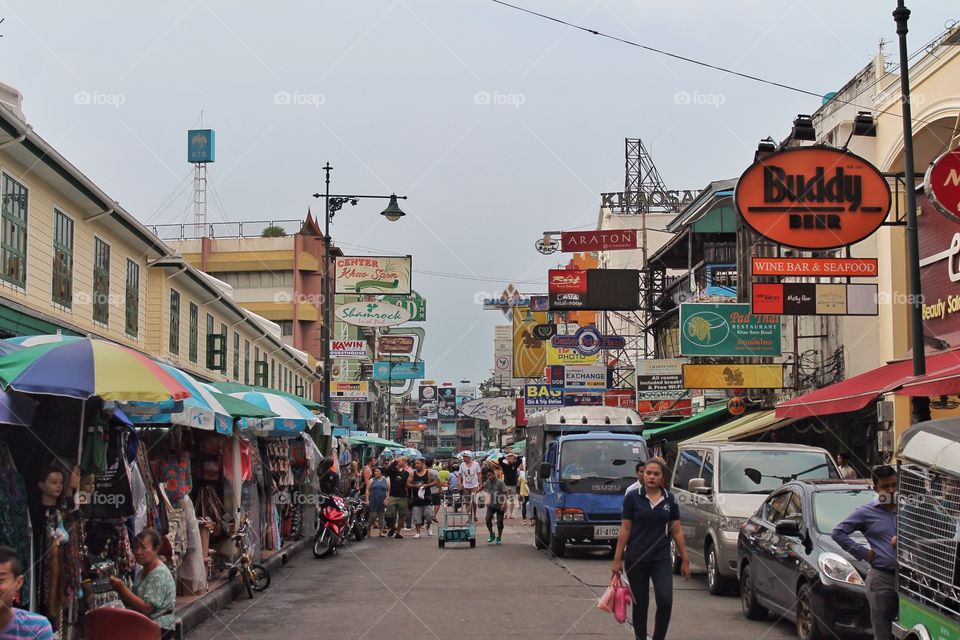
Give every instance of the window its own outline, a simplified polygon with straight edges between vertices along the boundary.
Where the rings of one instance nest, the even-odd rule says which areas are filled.
[[[194,302],[189,302],[188,349],[188,355],[190,362],[196,363],[198,358],[198,322],[199,308]]]
[[[233,381],[239,381],[240,375],[240,338],[239,333],[235,331],[233,335]]]
[[[125,329],[127,334],[132,337],[138,337],[139,319],[139,265],[127,258],[126,267],[125,317]]]
[[[714,466],[714,458],[713,453],[708,451],[705,455],[701,476],[705,482],[705,486],[709,488],[713,488]]]
[[[293,335],[293,321],[289,320],[282,320],[277,322],[280,327],[282,337],[289,337]]]
[[[276,383],[277,363],[275,358],[271,358],[270,381],[270,388],[276,389]]]
[[[58,209],[54,209],[53,250],[52,302],[68,308],[72,308],[72,279],[74,236],[74,221]]]
[[[0,215],[3,227],[0,237],[0,260],[3,269],[0,278],[21,287],[25,287],[27,243],[27,219],[28,191],[26,187],[4,173],[3,178],[2,207],[0,205]]]
[[[781,519],[790,496],[790,492],[784,491],[770,497],[766,502],[763,508],[763,519],[774,524]]]
[[[249,365],[250,353],[250,344],[249,340],[244,340],[244,384],[250,384],[250,369]]]
[[[803,523],[802,508],[802,501],[800,496],[796,491],[791,491],[784,511],[783,518],[797,521],[799,523]]]
[[[94,247],[93,292],[93,321],[104,324],[109,324],[110,293],[110,246],[99,238],[95,238]]]
[[[220,323],[220,334],[222,337],[223,361],[223,366],[221,370],[225,376],[227,372],[227,366],[228,362],[227,357],[228,341],[228,336],[227,325],[224,323]]]
[[[171,289],[170,296],[170,302],[169,337],[168,350],[171,355],[179,355],[180,311],[180,294],[178,291]]]
[[[775,490],[789,480],[802,479],[839,478],[835,466],[825,453],[801,451],[785,451],[769,450],[750,450],[721,452],[719,460],[720,470],[719,493],[745,493],[762,494]]]
[[[206,360],[206,364],[207,368],[211,368],[210,355],[211,345],[210,336],[214,334],[214,317],[208,313],[205,319],[205,330]]]
[[[702,451],[691,449],[682,449],[679,454],[673,481],[673,486],[675,490],[688,491],[689,481],[695,478],[699,478],[702,464]]]
[[[636,479],[635,468],[637,463],[645,459],[645,446],[642,440],[614,440],[610,441],[596,440],[573,440],[561,445],[559,466],[561,480],[577,480],[585,478],[619,479],[624,478]]]

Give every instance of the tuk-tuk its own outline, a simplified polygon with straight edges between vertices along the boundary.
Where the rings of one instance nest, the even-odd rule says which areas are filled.
[[[897,548],[899,606],[899,620],[894,623],[894,636],[907,640],[960,640],[960,511],[960,418],[950,418],[919,423],[909,428],[902,436],[898,467],[898,505]]]

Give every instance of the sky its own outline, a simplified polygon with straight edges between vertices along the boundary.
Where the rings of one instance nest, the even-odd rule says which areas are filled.
[[[331,162],[333,193],[406,194],[405,219],[391,224],[378,215],[385,202],[371,199],[337,213],[332,229],[333,240],[350,255],[412,254],[414,288],[429,301],[424,354],[428,377],[439,381],[484,380],[493,366],[493,326],[506,320],[498,311],[483,311],[478,301],[514,282],[524,292],[544,292],[547,273],[561,258],[537,254],[533,243],[546,230],[595,229],[601,192],[623,190],[623,138],[642,138],[669,189],[698,189],[712,180],[738,176],[750,163],[759,138],[785,138],[795,115],[815,111],[821,99],[729,75],[592,35],[485,0],[380,0],[253,3],[224,0],[169,0],[164,3],[0,1],[0,79],[24,93],[23,111],[35,130],[146,225],[190,222],[186,130],[202,125],[217,130],[217,160],[208,168],[212,189],[209,222],[295,219],[321,207],[310,195],[323,189],[323,164]],[[897,60],[893,0],[789,1],[513,0],[514,4],[642,44],[821,94],[838,89],[875,56],[882,39],[890,62]],[[908,50],[919,50],[960,15],[955,1],[912,1]]]

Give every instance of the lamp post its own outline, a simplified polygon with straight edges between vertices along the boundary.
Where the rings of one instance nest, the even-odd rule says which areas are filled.
[[[332,410],[330,396],[331,372],[330,353],[330,343],[334,318],[334,306],[330,288],[331,280],[330,225],[336,213],[347,203],[355,207],[360,199],[389,199],[388,205],[381,213],[388,221],[395,222],[405,215],[398,205],[397,199],[407,199],[407,196],[387,195],[334,195],[330,193],[330,175],[332,167],[328,161],[323,168],[325,173],[325,190],[323,194],[317,193],[312,196],[316,198],[324,198],[325,207],[324,224],[324,266],[322,288],[322,293],[324,308],[324,319],[321,329],[324,380],[323,385],[323,403],[325,415],[332,420]]]
[[[914,376],[921,376],[926,374],[923,326],[920,266],[915,189],[915,173],[912,128],[912,117],[909,72],[909,58],[907,48],[908,21],[911,11],[905,7],[904,0],[898,0],[897,7],[893,12],[897,28],[899,51],[905,180],[906,234],[909,290],[911,301],[911,335],[913,370]],[[929,419],[929,406],[925,399],[914,398],[914,417],[919,421]]]

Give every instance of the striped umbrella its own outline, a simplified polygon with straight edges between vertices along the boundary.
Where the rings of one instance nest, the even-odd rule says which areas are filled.
[[[104,400],[154,402],[168,400],[183,400],[191,394],[157,363],[141,353],[120,345],[99,339],[80,338],[75,340],[63,340],[23,348],[0,358],[0,382],[4,387],[27,393],[56,395],[84,399],[99,395]]]
[[[272,437],[287,437],[296,436],[317,423],[318,418],[303,405],[287,397],[276,394],[250,391],[228,394],[231,396],[270,411],[276,416],[257,420],[245,419],[241,421],[242,425],[252,429],[256,435],[262,435]]]

